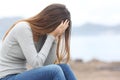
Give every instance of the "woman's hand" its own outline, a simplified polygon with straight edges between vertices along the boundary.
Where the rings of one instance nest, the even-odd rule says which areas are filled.
[[[50,33],[49,34],[53,35],[56,39],[57,37],[62,35],[68,27],[69,21],[67,20],[66,19],[64,23],[63,20],[58,27],[53,31]]]

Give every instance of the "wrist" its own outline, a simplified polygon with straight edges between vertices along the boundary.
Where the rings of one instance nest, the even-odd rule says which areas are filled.
[[[54,35],[50,34],[47,35],[51,37],[54,39],[56,38]]]
[[[55,37],[56,39],[56,35],[52,33],[49,33],[49,35],[51,35]]]

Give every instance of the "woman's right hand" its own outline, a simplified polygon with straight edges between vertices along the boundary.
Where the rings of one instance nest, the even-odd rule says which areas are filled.
[[[65,31],[68,27],[69,23],[68,19],[67,21],[66,19],[64,23],[63,20],[58,27],[53,31],[50,33],[49,34],[54,36],[56,39],[59,35],[60,37]]]

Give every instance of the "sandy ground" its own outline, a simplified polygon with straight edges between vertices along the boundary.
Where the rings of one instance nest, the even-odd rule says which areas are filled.
[[[96,60],[93,60],[88,62],[74,61],[70,61],[70,65],[74,73],[77,78],[77,80],[120,80],[120,62],[115,62],[107,63]],[[28,65],[28,67],[27,65],[28,69],[32,68]]]
[[[86,63],[78,61],[70,61],[71,68],[72,68],[74,72],[76,77],[77,77],[77,80],[120,80],[120,62],[113,62],[109,63],[101,62],[96,60],[92,60],[94,61],[86,62]]]

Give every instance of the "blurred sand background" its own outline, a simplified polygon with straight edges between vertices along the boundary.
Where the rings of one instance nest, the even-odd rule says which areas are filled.
[[[84,62],[81,60],[70,61],[71,68],[72,68],[74,72],[76,77],[77,77],[77,80],[120,80],[120,62],[108,62],[110,63],[106,62],[98,61],[99,60],[94,59],[88,62]]]
[[[77,79],[78,80],[120,80],[120,62],[104,62],[94,59],[88,62],[83,62],[82,60],[78,59],[76,60],[70,60],[70,63],[69,63]],[[28,69],[32,69],[31,68],[28,64],[28,67],[27,65]]]

